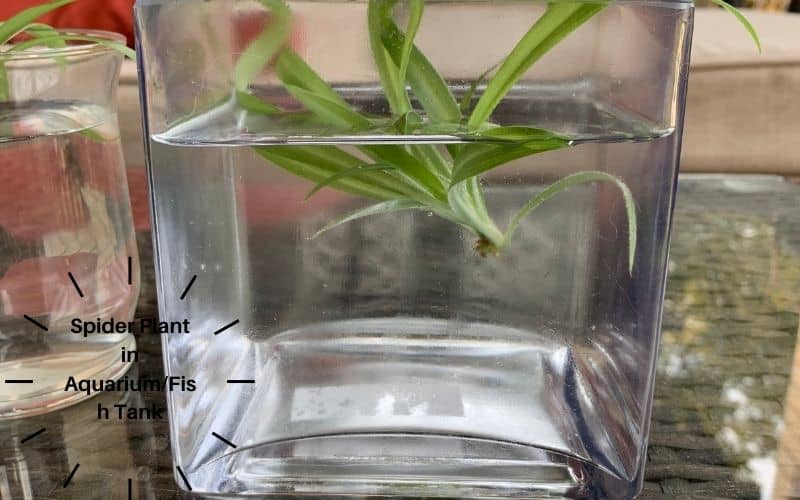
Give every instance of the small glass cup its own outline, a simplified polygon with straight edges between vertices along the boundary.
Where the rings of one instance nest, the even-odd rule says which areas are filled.
[[[130,333],[84,334],[83,322],[128,321],[133,316],[139,289],[139,272],[129,196],[116,113],[116,86],[123,55],[103,44],[84,42],[60,48],[30,50],[0,54],[0,419],[20,417],[54,410],[87,398],[84,392],[71,388],[70,379],[116,379],[128,369],[121,351],[135,349],[135,339]],[[78,34],[125,43],[119,34],[82,30]]]

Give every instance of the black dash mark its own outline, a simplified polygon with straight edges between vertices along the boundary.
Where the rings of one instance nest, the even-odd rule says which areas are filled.
[[[81,289],[76,280],[71,272],[67,272],[70,279],[76,290],[81,298],[84,298],[84,294]]]
[[[181,295],[179,300],[184,300],[189,291],[195,282],[197,278],[197,276],[195,273]]]
[[[38,436],[45,432],[46,432],[46,428],[43,428],[26,437],[20,441],[21,444],[25,443]]]
[[[215,330],[214,335],[217,335],[234,326],[238,324],[241,321],[238,319],[222,327],[216,331]]]
[[[24,315],[24,318],[30,322],[34,324],[44,331],[48,331],[48,328],[31,317],[27,315]]]
[[[176,468],[180,476],[184,482],[186,486],[189,491],[192,491],[192,488],[187,478],[184,473],[180,467],[181,466],[176,466]]]
[[[237,446],[233,443],[215,432],[210,433],[218,439],[229,446],[235,449]]]
[[[228,379],[227,382],[229,384],[254,384],[256,380],[252,379]]]
[[[128,497],[127,495],[128,500],[132,500],[133,494],[132,496],[133,490],[132,485],[133,481],[130,477],[127,481],[127,489]]]
[[[30,384],[34,383],[34,381],[30,379],[6,379],[4,382],[7,384]]]
[[[128,258],[128,284],[131,285],[133,284],[133,265],[132,258],[130,255]]]
[[[80,465],[81,464],[77,463],[65,481],[63,485],[64,488],[67,488]]]

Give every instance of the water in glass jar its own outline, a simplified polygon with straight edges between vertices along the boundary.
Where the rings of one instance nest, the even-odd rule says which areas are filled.
[[[100,108],[81,104],[49,101],[7,106],[0,109],[0,282],[0,379],[23,382],[0,384],[0,418],[45,411],[82,399],[86,394],[65,390],[68,378],[117,378],[127,369],[120,359],[121,348],[134,349],[134,338],[128,334],[83,335],[73,332],[73,320],[130,319],[138,292],[138,263],[132,258],[134,283],[128,284],[128,256],[136,256],[126,179],[116,119]]]
[[[152,63],[150,163],[161,319],[192,322],[192,334],[165,336],[166,370],[196,380],[198,391],[169,393],[173,454],[195,491],[232,493],[385,494],[417,496],[630,498],[638,489],[644,460],[679,139],[680,86],[673,78],[676,34],[690,21],[689,5],[676,2],[615,2],[576,38],[568,38],[552,55],[516,85],[490,118],[495,124],[535,126],[569,136],[572,147],[522,159],[483,175],[481,181],[493,220],[503,229],[516,211],[552,183],[578,171],[602,171],[622,179],[635,198],[639,238],[633,270],[628,267],[629,224],[620,190],[611,183],[582,184],[556,195],[524,219],[513,241],[498,255],[479,255],[474,234],[432,212],[410,211],[370,216],[315,235],[329,221],[374,202],[328,188],[306,198],[314,184],[278,168],[257,154],[253,147],[314,148],[337,146],[356,155],[358,145],[389,143],[398,148],[434,143],[444,156],[446,145],[466,139],[458,136],[387,136],[378,130],[351,135],[295,119],[307,111],[283,89],[269,68],[252,86],[252,93],[297,115],[247,114],[231,98],[220,51],[206,50],[207,60],[186,64],[159,48],[170,15],[204,15],[194,2],[165,5],[143,1],[137,13],[158,66]],[[459,100],[483,71],[505,56],[545,7],[537,2],[428,2],[417,40]],[[295,2],[289,4],[300,20],[297,52],[356,110],[392,121],[369,54],[364,2]],[[265,9],[252,2],[211,2],[205,5],[215,18],[249,19]],[[183,72],[205,86],[177,85]],[[175,35],[174,47],[186,47],[191,34]],[[629,40],[635,35],[650,47],[634,51]],[[221,104],[197,105],[204,98]]]

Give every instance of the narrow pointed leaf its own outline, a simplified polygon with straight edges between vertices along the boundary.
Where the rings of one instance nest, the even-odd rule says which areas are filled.
[[[340,180],[349,177],[356,177],[366,172],[394,170],[397,167],[383,164],[364,164],[335,173],[315,185],[311,191],[307,194],[306,199],[310,198],[320,190],[331,185]]]
[[[405,147],[409,152],[413,156],[424,165],[426,165],[433,175],[437,177],[442,186],[447,186],[451,177],[452,167],[451,165],[440,152],[437,146],[431,145],[412,144]]]
[[[396,132],[405,135],[410,135],[416,132],[422,128],[423,124],[422,120],[419,114],[414,111],[410,111],[400,116],[393,124],[393,127]]]
[[[292,50],[288,48],[280,52],[275,63],[275,68],[277,75],[283,83],[300,87],[325,97],[330,100],[337,100],[344,104],[344,101],[301,57]]]
[[[399,65],[400,80],[404,82],[406,77],[407,70],[412,51],[414,47],[414,40],[419,29],[421,22],[424,9],[424,0],[408,0],[409,4],[409,17],[402,49]]]
[[[526,204],[512,219],[507,230],[505,237],[506,242],[510,241],[523,218],[543,203],[557,194],[579,184],[598,182],[609,182],[614,184],[620,189],[624,200],[628,222],[628,267],[631,274],[633,269],[637,245],[637,219],[635,203],[632,193],[626,184],[617,177],[601,171],[585,171],[570,175],[550,185]]]
[[[446,82],[422,52],[412,43],[413,39],[400,31],[389,17],[382,24],[382,40],[395,62],[402,62],[407,56],[408,60],[405,76],[414,94],[432,122],[430,126],[422,128],[428,133],[447,133],[455,135],[462,131],[462,114],[458,104]],[[479,233],[484,231],[489,239],[497,239],[500,232],[488,214],[482,192],[477,179],[467,181],[468,189],[466,193],[457,192],[453,194],[448,193],[448,203],[462,212],[456,215],[461,224]],[[431,163],[440,177],[450,177],[453,167],[440,156],[434,147],[424,147],[414,150],[416,156]],[[451,156],[456,156],[460,150],[461,145],[448,145]],[[433,131],[437,125],[444,131]],[[464,210],[465,204],[470,204],[469,210]],[[469,200],[461,200],[465,195]]]
[[[487,121],[499,103],[530,67],[560,41],[605,7],[608,3],[560,2],[549,3],[545,12],[522,38],[503,62],[488,84],[486,89],[476,105],[468,121],[471,128],[477,129]]]
[[[374,1],[371,5],[370,29],[373,45],[384,47],[387,53],[387,59],[381,62],[390,69],[397,65],[401,67],[402,76],[410,81],[412,88],[431,119],[437,121],[437,112],[449,113],[456,123],[460,118],[455,101],[447,86],[435,70],[414,45],[413,41],[418,30],[423,10],[424,1],[410,0],[409,25],[406,33],[402,33],[393,22],[390,14],[395,2],[386,2],[382,4]],[[423,166],[428,166],[431,174],[437,178],[436,186],[424,179],[429,176],[422,174],[422,178],[412,173],[414,178],[423,182],[430,193],[443,200],[444,191],[438,188],[447,184],[451,169],[449,164],[434,146],[426,145],[415,145],[407,148]],[[412,118],[415,126],[423,126],[416,112],[410,111],[403,114],[404,133],[409,134],[408,126]],[[439,87],[436,91],[440,96],[434,96],[432,100],[423,95],[428,88]],[[407,99],[404,81],[402,85],[403,98]],[[436,103],[441,95],[445,101]],[[420,78],[425,71],[424,81]],[[419,92],[421,83],[424,88]],[[421,69],[426,63],[428,67]],[[434,109],[433,114],[429,108]]]
[[[131,59],[135,59],[136,55],[135,51],[121,43],[106,39],[97,37],[78,35],[59,34],[54,36],[34,38],[13,45],[7,52],[18,52],[39,46],[48,46],[52,43],[58,44],[58,42],[75,41],[82,41],[89,42],[112,49]]]
[[[469,134],[472,137],[484,140],[495,140],[498,142],[520,142],[539,141],[553,138],[567,140],[565,137],[559,135],[544,129],[524,126],[518,126],[500,126],[489,128]]]
[[[399,67],[399,61],[394,61],[388,52],[381,37],[382,28],[391,18],[391,12],[396,2],[392,1],[378,2],[373,0],[368,3],[368,28],[372,55],[375,66],[377,70],[387,99],[394,115],[402,115],[411,110],[411,105],[406,91],[405,80],[401,75]]]
[[[314,145],[316,146],[293,146],[289,147],[281,146],[264,147],[260,149],[269,149],[274,154],[313,166],[326,172],[322,178],[314,179],[315,182],[319,182],[329,175],[364,164],[363,160],[346,152],[338,147],[330,146]],[[388,174],[380,172],[370,172],[362,175],[362,179],[368,179],[369,184],[400,194],[404,191],[397,189],[397,180]]]
[[[457,103],[448,86],[436,69],[418,48],[412,44],[412,48],[408,58],[408,66],[406,72],[406,78],[415,96],[420,102],[432,122],[459,123],[461,119],[461,114]],[[406,37],[389,18],[382,25],[382,34],[381,38],[388,52],[396,63],[401,61],[404,47],[406,43]]]
[[[360,164],[360,160],[345,153],[337,148],[326,146],[303,147],[265,146],[253,147],[255,152],[275,165],[293,174],[316,183],[322,182],[343,169],[352,168],[351,166],[343,166],[341,158],[348,157],[353,159],[345,159],[346,165]],[[347,178],[339,179],[330,183],[333,187],[346,192],[360,196],[380,200],[386,200],[404,196],[401,192],[394,190],[391,186],[392,179],[379,177],[380,173],[368,173],[359,178]]]
[[[392,165],[419,189],[431,196],[437,199],[446,201],[446,196],[444,185],[439,178],[417,159],[402,148],[394,146],[378,145],[380,146],[362,146],[360,149],[370,156],[374,161]]]
[[[76,0],[54,0],[54,1],[28,8],[18,13],[8,20],[0,24],[0,45],[7,43],[15,36],[40,17],[54,10],[71,3]]]
[[[36,38],[45,38],[56,37],[59,35],[59,31],[49,25],[41,23],[31,23],[22,31],[30,36]],[[48,47],[57,48],[65,47],[68,44],[63,40],[55,40],[47,44]]]
[[[744,16],[740,10],[723,0],[710,0],[715,4],[723,8],[730,13],[735,16],[738,21],[743,25],[756,45],[758,52],[761,53],[762,49],[761,41],[755,28],[749,20]]]
[[[472,101],[474,94],[478,87],[484,82],[491,72],[493,72],[499,65],[498,63],[487,70],[472,82],[467,92],[463,95],[459,104],[459,108],[462,114],[466,114],[468,111]]]
[[[31,36],[49,36],[54,35],[59,33],[59,31],[53,27],[47,24],[39,22],[32,22],[25,27],[23,31]]]
[[[258,114],[271,115],[277,114],[281,112],[280,108],[255,96],[242,91],[236,91],[235,96],[236,96],[236,100],[239,106],[246,111]]]
[[[245,50],[238,59],[234,68],[234,82],[236,90],[244,91],[287,41],[290,35],[291,25],[291,12],[283,0],[259,0],[262,5],[269,9],[271,16],[267,27]]]
[[[354,211],[346,215],[336,219],[323,227],[312,236],[312,239],[317,237],[323,233],[348,222],[370,216],[390,213],[404,210],[421,209],[425,206],[413,200],[402,199],[387,201]]]
[[[284,84],[284,86],[290,94],[301,102],[309,110],[333,125],[344,128],[348,128],[357,130],[369,128],[372,125],[370,121],[346,105],[342,106],[339,102],[333,101],[297,86]]]
[[[452,186],[515,160],[539,153],[560,149],[567,146],[567,142],[556,140],[547,140],[539,142],[530,142],[515,146],[504,145],[500,146],[492,146],[488,145],[470,146],[470,159],[456,163],[451,185]]]
[[[300,57],[292,50],[286,49],[277,57],[275,68],[278,76],[284,84],[293,85],[314,93],[331,101],[337,102],[341,105],[346,106],[347,104],[322,78]]]
[[[34,38],[45,39],[51,39],[43,44],[46,46],[55,49],[67,47],[66,41],[59,36],[59,32],[54,28],[46,24],[40,23],[32,23],[25,28],[24,33],[25,33]],[[60,57],[56,57],[56,61],[60,68],[65,69],[67,66],[67,60],[62,56]]]
[[[461,122],[462,116],[458,105],[447,84],[432,64],[412,42],[414,40],[402,33],[390,17],[386,17],[381,25],[382,33],[381,38],[392,58],[396,63],[402,61],[406,47],[411,46],[408,56],[408,66],[405,73],[409,85],[431,121],[431,124],[424,125],[422,129],[427,133],[436,133],[433,129],[438,126],[446,125],[449,130],[443,133],[457,134],[462,128]],[[451,156],[455,156],[459,149],[458,145],[452,144],[447,146]],[[448,174],[453,169],[449,164],[443,169],[437,166],[438,172]]]
[[[462,146],[455,162],[451,186],[511,161],[534,154],[564,148],[570,144],[569,139],[547,131],[534,128],[513,126],[511,127],[498,127],[473,135],[480,138],[508,142],[507,144],[473,144]]]

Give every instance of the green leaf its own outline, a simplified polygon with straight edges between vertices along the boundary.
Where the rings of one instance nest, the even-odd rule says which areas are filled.
[[[503,62],[488,84],[486,89],[476,105],[468,121],[470,128],[477,129],[487,121],[497,106],[511,89],[532,65],[565,37],[605,7],[608,3],[560,2],[549,3],[545,12],[522,38]]]
[[[311,191],[306,196],[306,200],[310,198],[319,191],[324,188],[331,185],[341,179],[348,177],[354,177],[365,172],[394,170],[396,167],[390,165],[380,164],[364,164],[335,173],[315,185]]]
[[[397,133],[404,135],[410,135],[421,129],[423,125],[422,119],[418,113],[414,111],[408,111],[393,122],[392,127]]]
[[[259,146],[252,148],[255,152],[275,165],[293,174],[316,183],[323,182],[336,173],[361,165],[363,161],[333,146]],[[392,199],[404,196],[402,192],[393,188],[397,183],[395,179],[379,172],[367,172],[356,178],[343,178],[330,182],[331,186],[346,192],[360,196],[380,200]]]
[[[558,141],[546,141],[528,143],[516,146],[466,146],[459,157],[464,159],[456,162],[451,187],[459,183],[515,160],[534,154],[564,148],[566,143]]]
[[[359,148],[377,162],[383,163],[395,166],[400,173],[416,188],[436,199],[447,201],[444,185],[440,179],[415,157],[410,154],[402,147],[387,145],[376,145],[374,146],[363,146]]]
[[[500,64],[497,64],[488,69],[475,80],[471,84],[467,92],[463,95],[459,104],[459,108],[462,114],[466,114],[468,111],[472,101],[475,92],[478,86],[484,82],[490,73],[494,71]]]
[[[403,115],[411,110],[411,105],[406,91],[405,80],[401,75],[399,67],[389,54],[381,37],[382,27],[390,18],[395,1],[388,1],[380,2],[372,0],[368,5],[368,27],[371,49],[374,63],[377,70],[387,99],[394,115]]]
[[[26,9],[16,14],[10,19],[0,24],[0,45],[6,44],[15,36],[40,17],[54,10],[71,3],[76,0],[55,0]]]
[[[548,187],[518,213],[505,235],[499,230],[488,213],[478,177],[482,173],[517,158],[570,145],[569,140],[547,131],[525,127],[497,127],[485,124],[495,108],[531,65],[563,38],[603,8],[606,2],[585,3],[576,1],[553,3],[503,62],[488,84],[466,125],[461,110],[468,108],[476,89],[491,70],[474,82],[460,107],[442,76],[413,43],[420,26],[424,7],[424,0],[409,0],[409,16],[405,34],[392,21],[392,12],[399,0],[369,0],[367,18],[373,58],[394,117],[392,124],[371,119],[355,110],[300,57],[288,48],[279,51],[275,63],[277,75],[288,92],[324,123],[357,130],[379,126],[403,135],[441,130],[458,135],[472,136],[478,143],[446,146],[456,163],[452,165],[442,154],[442,149],[432,145],[364,145],[357,148],[374,162],[370,164],[333,146],[255,147],[256,152],[279,167],[316,183],[309,196],[327,186],[382,201],[376,205],[360,209],[337,219],[320,230],[315,236],[347,222],[371,215],[410,209],[426,209],[478,234],[480,249],[497,250],[506,245],[522,218],[551,196],[579,182],[617,179],[602,172],[584,172],[582,177],[570,176]],[[242,108],[263,114],[281,113],[280,109],[240,91],[236,97]],[[635,252],[635,208],[628,188],[617,181],[625,197]],[[428,124],[411,107],[406,81],[427,114]],[[279,48],[263,53],[259,71]],[[278,1],[283,7],[283,0],[261,0],[264,4]]]
[[[553,139],[558,139],[568,141],[568,139],[547,130],[532,127],[516,126],[495,126],[467,134],[468,137],[475,138],[486,141],[489,140],[494,140],[500,143],[505,142],[509,143],[532,142]]]
[[[391,0],[384,2],[370,2],[369,27],[373,51],[380,50],[382,55],[375,59],[385,85],[396,87],[397,93],[402,92],[403,102],[397,106],[404,108],[408,100],[404,80],[408,78],[416,95],[422,82],[424,87],[417,96],[431,118],[435,120],[436,109],[431,113],[428,108],[447,107],[447,102],[437,104],[424,95],[427,89],[439,85],[437,92],[455,102],[449,89],[433,67],[428,63],[424,80],[420,78],[420,64],[425,64],[426,60],[413,43],[420,24],[424,6],[424,1],[409,0],[409,19],[407,33],[402,33],[392,21],[391,12],[396,2]],[[428,191],[439,199],[444,199],[444,191],[439,187],[447,184],[451,169],[449,164],[434,146],[426,145],[411,145],[406,148],[420,164],[426,167],[438,181],[434,184],[416,174],[414,178],[423,182]],[[409,123],[418,130],[423,124],[419,116],[413,111],[406,111],[401,117],[404,135],[410,134]],[[395,76],[395,69],[398,65],[400,69]],[[395,78],[400,78],[400,84],[395,83]]]
[[[449,87],[435,68],[419,49],[412,43],[416,30],[409,35],[402,33],[389,16],[385,15],[380,25],[382,31],[381,39],[395,62],[403,66],[403,61],[407,60],[406,78],[415,96],[426,112],[431,122],[421,128],[427,133],[441,133],[456,134],[463,131],[461,111]],[[482,192],[477,179],[473,179],[468,182],[468,191],[463,194],[459,191],[448,193],[448,203],[456,213],[454,218],[462,220],[461,224],[479,233],[484,232],[488,234],[487,238],[496,238],[500,232],[488,214]],[[452,167],[438,152],[434,146],[414,146],[411,150],[414,156],[432,167],[435,174],[446,183],[452,171]],[[447,145],[451,155],[455,156],[460,149],[460,145]]]
[[[632,193],[625,183],[617,177],[601,171],[585,171],[573,174],[559,180],[546,188],[531,200],[513,217],[505,235],[505,242],[510,241],[523,218],[543,203],[557,194],[579,184],[598,182],[609,182],[614,184],[620,189],[624,200],[628,222],[628,263],[629,272],[632,273],[634,264],[637,245],[637,219],[635,203]]]
[[[762,46],[757,31],[750,21],[735,7],[723,0],[710,0],[715,4],[723,8],[730,13],[735,16],[738,21],[745,27],[756,46],[759,53],[762,53]]]
[[[49,25],[42,23],[30,23],[24,30],[25,33],[34,38],[45,38],[56,37],[59,35],[59,31]],[[53,48],[63,48],[68,44],[63,40],[56,40],[53,42],[48,44],[47,46]]]
[[[339,127],[357,130],[365,129],[371,127],[371,122],[366,118],[361,115],[345,104],[343,107],[338,101],[333,101],[297,86],[287,84],[283,84],[287,91],[308,109],[331,124]]]
[[[409,34],[403,34],[389,16],[385,14],[379,26],[382,32],[381,39],[395,62],[403,65],[403,61],[407,61],[406,77],[412,90],[434,126],[444,123],[452,123],[454,128],[460,129],[461,114],[455,98],[444,80],[432,64],[412,42],[417,30],[415,29]],[[410,149],[415,156],[430,166],[435,175],[445,184],[452,171],[452,167],[433,146],[415,146]],[[472,199],[476,212],[485,213],[486,209],[482,194],[476,180]],[[459,145],[448,145],[448,149],[453,157],[459,149]],[[429,127],[423,126],[423,130]]]
[[[293,51],[286,49],[281,53],[276,62],[276,73],[289,93],[305,105],[308,109],[335,126],[356,129],[364,129],[372,125],[368,119],[356,111],[329,86],[314,70]]]
[[[268,27],[249,45],[237,60],[234,70],[234,82],[236,90],[245,91],[250,84],[269,62],[289,38],[291,29],[291,12],[283,0],[259,0],[272,14]]]
[[[258,114],[271,115],[277,114],[281,112],[280,108],[255,96],[242,91],[236,91],[235,95],[238,105],[244,110]]]
[[[56,29],[46,24],[40,23],[32,23],[25,28],[24,32],[30,36],[35,38],[46,39],[51,38],[51,41],[43,43],[49,48],[56,49],[65,48],[67,45],[66,41],[59,37],[59,33]],[[67,66],[67,60],[62,56],[56,56],[55,59],[60,68],[65,69]]]
[[[418,161],[427,167],[437,178],[443,187],[448,185],[452,170],[452,166],[435,145],[410,144],[405,147]]]
[[[303,89],[319,97],[346,108],[350,105],[331,87],[301,58],[294,51],[286,49],[281,52],[276,61],[276,73],[284,85],[289,85]]]
[[[383,202],[365,208],[359,209],[334,220],[323,227],[312,236],[312,240],[325,232],[348,222],[370,216],[389,213],[406,210],[419,209],[425,209],[424,205],[416,201],[407,199],[397,199]]]
[[[415,96],[425,110],[432,122],[459,123],[462,117],[458,105],[447,84],[432,64],[416,46],[413,45],[408,60],[408,67],[406,73],[406,78]],[[406,45],[407,38],[390,19],[385,19],[380,27],[382,31],[381,39],[393,60],[397,63],[402,60],[403,49]]]
[[[467,134],[468,130],[465,124],[455,122],[451,123],[427,121],[427,122],[423,120],[419,127],[415,129],[415,132],[430,135],[453,135],[462,136]]]
[[[89,139],[96,142],[108,142],[108,140],[101,134],[95,130],[91,129],[84,129],[79,132],[80,134]]]
[[[89,42],[112,49],[131,59],[136,59],[136,53],[132,49],[121,43],[103,38],[91,36],[62,34],[59,34],[54,36],[35,38],[22,42],[13,45],[7,52],[10,53],[20,52],[38,46],[49,46],[50,43],[62,41],[82,41]]]
[[[407,70],[414,44],[414,40],[419,29],[421,22],[424,9],[424,0],[408,0],[409,6],[409,17],[402,49],[399,66],[400,80],[405,82]]]
[[[463,181],[514,160],[538,153],[564,148],[571,143],[568,139],[544,130],[526,127],[497,127],[472,136],[491,140],[508,141],[504,144],[471,144],[462,147],[456,159],[452,178],[451,187]]]
[[[485,205],[482,202],[483,198],[476,199],[476,193],[474,190],[479,188],[476,179],[476,183],[468,182],[461,183],[449,190],[448,195],[448,203],[455,214],[461,219],[468,223],[468,227],[480,237],[484,237],[498,247],[501,247],[504,241],[504,235],[495,224],[485,209]]]

